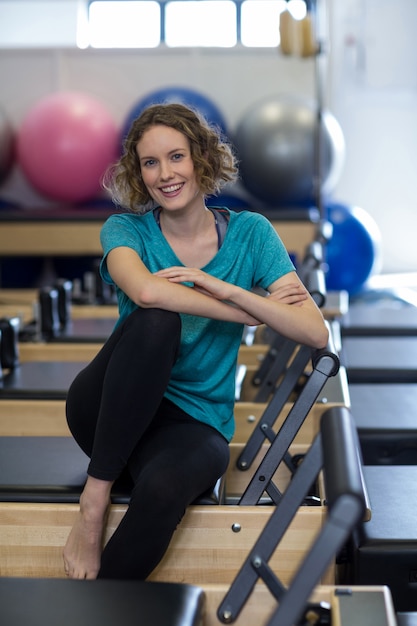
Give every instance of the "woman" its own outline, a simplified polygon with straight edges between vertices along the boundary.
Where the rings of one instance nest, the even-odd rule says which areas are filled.
[[[116,286],[120,315],[114,331],[95,359],[75,378],[67,397],[67,419],[74,438],[91,459],[77,519],[64,550],[65,571],[72,578],[146,578],[161,559],[187,506],[215,483],[226,470],[229,459],[228,445],[234,433],[233,413],[235,370],[244,325],[266,324],[278,332],[314,348],[325,347],[329,336],[321,314],[298,278],[284,246],[269,221],[258,213],[207,209],[204,199],[238,176],[235,160],[229,145],[193,111],[181,104],[152,105],[134,121],[125,142],[124,153],[104,184],[116,201],[129,211],[111,216],[103,226],[101,238],[104,253],[101,268],[103,279]],[[103,535],[113,482],[127,472],[134,483],[128,511],[102,552]],[[256,286],[268,291],[266,298],[252,289]]]

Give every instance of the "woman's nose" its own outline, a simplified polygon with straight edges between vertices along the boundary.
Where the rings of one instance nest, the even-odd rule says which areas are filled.
[[[173,172],[172,165],[171,165],[168,160],[167,162],[161,162],[161,166],[160,173],[161,179],[166,180],[172,178],[173,174]]]

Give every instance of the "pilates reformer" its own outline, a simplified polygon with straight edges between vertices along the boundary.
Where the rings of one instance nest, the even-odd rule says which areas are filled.
[[[68,515],[68,506],[76,507],[85,478],[87,459],[70,437],[21,437],[0,438],[0,444],[3,448],[0,461],[4,465],[0,472],[3,481],[1,498],[3,502],[3,513],[8,512],[18,521],[22,514],[24,519],[36,505],[42,504],[42,509],[35,514],[48,517],[48,508],[56,504],[58,517]],[[204,507],[204,520],[211,518],[216,527],[214,542],[204,550],[204,557],[209,564],[216,551],[213,547],[217,544],[225,550],[225,558],[230,566],[221,570],[221,575],[230,578],[248,538],[248,528],[252,528],[251,537],[268,514],[268,507],[234,506],[228,503],[217,515],[218,507]],[[192,521],[201,514],[201,499],[200,506],[194,506],[179,529],[176,539],[179,543],[179,557],[177,550],[176,556],[166,560],[155,574],[156,579],[170,577],[176,581],[178,562],[178,558],[187,558],[181,541],[188,540],[195,531],[198,549],[201,549],[201,538],[198,521]],[[321,507],[305,507],[294,523],[308,525],[303,531],[303,540],[309,540],[313,531],[321,524],[322,516]],[[117,509],[116,520],[123,514],[124,507],[129,498],[128,491],[119,490],[120,484],[113,491],[113,502]],[[205,503],[220,503],[224,492],[220,489],[214,502],[212,493],[206,495]],[[49,566],[42,565],[40,574],[50,573]],[[294,554],[285,566],[290,568],[294,568]],[[191,580],[196,580],[196,574],[190,572]],[[24,571],[32,571],[29,563]],[[51,472],[51,467],[57,467],[56,472]],[[3,564],[7,561],[7,548]],[[217,567],[215,577],[219,575]],[[213,509],[213,516],[208,509]],[[241,527],[245,532],[240,533]],[[292,546],[290,552],[295,550]]]
[[[34,321],[23,325],[19,332],[19,338],[20,342],[29,341],[40,341],[65,343],[72,342],[82,343],[83,342],[104,344],[114,328],[117,318],[113,314],[106,317],[82,318],[72,319],[71,313],[73,297],[72,292],[72,282],[64,279],[59,279],[51,286],[44,287],[39,290],[35,311]]]
[[[0,576],[62,576],[62,548],[77,513],[79,495],[85,482],[88,460],[78,448],[71,437],[17,437],[0,437],[0,475],[2,479],[0,502]],[[222,498],[220,489],[224,483],[220,481],[214,490],[202,495],[189,509],[176,532],[169,556],[153,575],[154,580],[182,581],[182,575],[195,583],[200,580],[204,570],[204,580],[211,583],[228,582],[240,563],[242,552],[268,514],[267,507],[247,508],[207,506],[220,503]],[[130,485],[119,481],[112,493],[113,503],[109,520],[108,537],[112,534],[123,516],[129,499]],[[303,540],[308,541],[321,521],[321,512],[307,511],[296,521],[296,531],[301,525]],[[289,553],[284,569],[292,571],[298,561],[299,544],[286,546]],[[219,568],[213,561],[220,550],[224,556],[224,567]],[[206,534],[203,542],[201,532],[202,526]]]
[[[359,525],[352,538],[340,578],[345,584],[379,584],[381,580],[390,588],[396,610],[404,613],[397,623],[412,624],[416,616],[410,612],[416,611],[414,568],[417,549],[417,535],[415,531],[415,500],[412,496],[417,478],[417,430],[416,425],[417,377],[416,306],[395,307],[359,303],[350,308],[348,316],[339,321],[342,360],[347,368],[349,403],[356,423],[364,465],[363,470],[372,508],[372,518],[368,523]]]
[[[364,463],[370,465],[417,464],[417,431],[415,418],[417,395],[417,337],[405,333],[380,335],[377,330],[372,334],[339,336],[341,361],[345,366],[348,384],[347,391],[347,402],[351,407],[358,430]]]
[[[177,530],[167,554],[151,576],[151,580],[186,581],[192,583],[229,583],[243,561],[242,556],[268,519],[274,507],[256,506],[214,506],[192,505]],[[42,497],[38,490],[34,497],[25,484],[16,489],[5,486],[0,507],[1,540],[0,551],[0,571],[2,576],[49,576],[56,577],[62,575],[61,551],[77,510],[77,505],[63,501],[70,495],[61,487],[61,493],[55,494],[57,502],[50,502],[50,493]],[[288,580],[300,561],[305,548],[309,546],[315,535],[322,525],[325,512],[324,507],[302,507],[298,509],[298,513],[291,522],[289,531],[271,561],[284,580]],[[55,478],[50,462],[50,451],[40,439],[40,445],[46,451],[43,461],[47,479],[41,489],[51,492],[50,484]],[[109,519],[108,537],[112,534],[124,513],[125,505],[113,503]],[[4,440],[3,445],[13,458],[5,469],[15,476],[12,481],[16,484],[16,453],[10,441]],[[334,582],[334,573],[331,567],[323,577],[323,583],[330,584]],[[283,495],[297,485],[297,472]],[[25,458],[24,447],[15,437],[23,458]],[[37,473],[41,469],[39,463],[31,463]],[[61,449],[60,460],[61,471],[65,471]],[[82,481],[80,466],[76,465],[76,472]],[[309,470],[307,475],[310,483],[313,476]],[[301,467],[312,468],[303,462]],[[26,463],[30,460],[26,453]],[[0,475],[5,476],[3,469]]]
[[[231,623],[235,621],[257,582],[262,580],[278,603],[278,607],[268,622],[268,626],[292,626],[297,623],[305,610],[315,610],[307,604],[311,594],[320,577],[342,549],[359,523],[364,519],[367,506],[367,499],[360,460],[357,436],[351,415],[346,407],[328,409],[322,416],[320,431],[304,458],[303,462],[277,505],[232,583],[217,612],[219,620],[224,623]],[[312,480],[322,469],[325,477],[327,510],[326,520],[311,547],[307,552],[288,589],[270,566],[269,561],[306,495]]]
[[[338,372],[338,358],[330,342],[326,349],[314,351],[312,356],[313,370],[304,388],[297,398],[279,430],[279,436],[275,434],[272,427],[285,406],[291,389],[282,389],[286,378],[275,394],[252,433],[240,456],[237,464],[239,468],[247,470],[253,462],[266,438],[272,443],[255,476],[250,483],[247,491],[242,498],[242,504],[256,504],[262,494],[257,492],[255,486],[261,484],[258,478],[261,474],[264,480],[267,472],[272,477],[283,458],[292,472],[296,472],[296,466],[288,453],[288,449],[316,401],[319,394],[328,378]],[[85,458],[71,439],[66,437],[59,438],[21,437],[3,438],[0,444],[4,449],[0,463],[5,463],[0,475],[7,476],[7,467],[13,467],[13,459],[34,459],[35,465],[29,471],[26,466],[28,461],[21,463],[24,468],[24,476],[11,483],[11,491],[16,493],[18,481],[23,481],[23,485],[27,485],[27,476],[34,477],[39,469],[40,475],[38,486],[32,485],[28,487],[30,493],[36,493],[40,485],[47,485],[48,468],[59,466],[61,461],[68,458],[73,467],[82,467],[86,464]],[[63,478],[68,468],[64,468],[64,475],[60,477],[58,469],[54,481],[59,493],[61,485],[66,485],[65,492],[74,488],[74,483],[67,484]],[[85,474],[81,480],[79,476],[74,477],[79,489],[75,491],[73,501],[77,501],[85,478]],[[48,458],[48,451],[53,450],[53,444],[57,449],[53,458]],[[45,490],[44,498],[51,498],[54,492]],[[3,497],[8,490],[4,486]],[[294,383],[289,376],[290,385]]]
[[[229,584],[241,564],[248,547],[255,539],[259,531],[269,517],[272,507],[266,506],[245,507],[230,505],[214,505],[211,501],[203,504],[194,504],[189,507],[175,532],[164,558],[151,575],[149,580],[211,584]],[[16,483],[16,464],[14,460],[7,468],[12,477],[0,498],[0,576],[49,577],[58,578],[63,576],[62,549],[77,515],[78,509],[72,489],[65,489],[62,485],[55,489],[54,498],[60,501],[50,502],[51,484],[54,480],[54,472],[48,462],[46,479],[35,494],[21,483],[12,494],[11,483]],[[290,532],[272,560],[283,578],[287,580],[298,565],[305,547],[309,545],[323,521],[323,507],[302,507],[291,524]],[[113,503],[110,509],[105,541],[109,539],[119,524],[126,510],[126,505]],[[331,568],[322,579],[322,584],[333,584],[334,574]],[[71,469],[82,481],[85,465]],[[25,481],[34,482],[34,477],[26,476]],[[51,448],[46,448],[47,456],[51,457]],[[35,463],[35,469],[39,474],[39,464]]]
[[[34,493],[44,501],[61,501],[62,492],[68,501],[77,501],[86,477],[84,469],[68,479],[68,471],[72,468],[85,468],[87,463],[86,457],[70,437],[6,437],[0,438],[0,445],[3,449],[0,458],[2,482],[2,493],[3,501],[14,495],[19,499],[28,498]],[[252,464],[267,436],[271,444],[258,470],[264,478],[268,471],[272,477],[284,457],[292,471],[296,471],[296,466],[290,462],[288,450],[315,402],[327,379],[338,372],[338,359],[330,343],[326,349],[313,351],[313,370],[302,392],[297,398],[279,430],[278,435],[271,436],[273,425],[285,405],[287,393],[282,394],[277,390],[275,404],[274,398],[268,405],[258,424],[240,456],[240,467],[246,470]],[[242,504],[256,504],[261,494],[257,494],[252,485],[261,483],[255,479],[242,500]],[[127,503],[129,496],[119,497],[116,486],[115,502]],[[53,477],[50,474],[50,467],[58,467]],[[6,477],[15,474],[8,487]],[[28,485],[28,477],[36,482]],[[22,463],[12,462],[20,458]],[[268,464],[268,470],[263,466],[264,462]],[[268,430],[264,427],[269,419]],[[73,499],[68,500],[70,491]],[[22,474],[17,473],[20,466]],[[28,463],[32,463],[32,467],[28,468]]]
[[[217,532],[222,532],[222,526],[218,527],[216,528],[218,528]],[[164,576],[164,568],[162,568],[162,576]],[[238,534],[234,534],[235,538],[237,535]],[[223,533],[224,531],[224,526],[223,528]],[[241,525],[244,527],[244,524]],[[241,519],[240,517],[239,519]],[[187,532],[186,530],[185,532]],[[197,581],[197,578],[196,579]]]
[[[7,623],[11,626],[35,626],[52,623],[76,623],[101,626],[115,623],[134,624],[139,618],[140,624],[156,626],[214,626],[219,623],[215,616],[220,603],[232,588],[228,585],[210,584],[163,583],[128,581],[71,581],[66,579],[2,577],[0,581],[0,596],[3,618],[7,616]],[[316,624],[338,624],[342,626],[364,626],[376,621],[381,626],[397,626],[389,590],[385,586],[352,587],[334,586],[316,586],[310,596],[300,582],[296,571],[293,578],[298,588],[293,590],[295,601],[310,621],[314,615]],[[252,626],[255,622],[261,626],[269,624],[270,616],[275,614],[277,600],[267,585],[256,585],[244,600],[244,606],[240,607],[238,622],[241,626]],[[281,593],[290,593],[293,586],[292,580],[287,590],[281,583]],[[306,605],[310,611],[304,611]],[[21,602],[23,596],[26,602]]]
[[[385,382],[387,383],[357,384],[350,384],[348,389],[349,403],[358,430],[364,465],[417,465],[417,383],[397,383]]]
[[[165,576],[167,571],[163,566],[162,570],[162,574],[161,575]],[[321,515],[319,513],[319,516],[315,516],[313,519],[317,520],[316,521],[321,519]],[[260,518],[259,517],[259,511],[257,511],[256,514],[256,519]],[[242,512],[240,511],[239,510],[239,514],[240,518],[242,516]],[[224,522],[220,522],[220,526],[219,528],[225,527],[221,525]],[[227,512],[229,513],[233,514],[233,511],[229,511]],[[305,515],[301,515],[301,519],[303,517],[307,517]],[[314,524],[317,522],[313,522],[313,529],[315,526]],[[311,531],[311,527],[310,525],[309,532]],[[48,464],[50,469],[51,465],[49,464]],[[245,512],[245,518],[246,516],[246,510]],[[250,511],[248,511],[248,512],[250,516]],[[122,514],[122,512],[118,513],[121,514]],[[50,472],[49,470],[49,474],[50,476]],[[18,443],[21,444],[21,442]]]
[[[208,524],[203,521],[206,516],[206,510],[202,511],[201,507],[197,507],[195,514],[203,516],[200,520],[196,520],[195,532],[197,536],[198,543],[201,544],[201,537],[202,527],[206,527],[206,533],[211,527],[216,536],[226,532],[225,542],[229,545],[230,538],[235,539],[240,537],[241,533],[246,533],[246,539],[244,543],[245,544],[239,543],[241,553],[243,548],[250,539],[264,522],[266,518],[264,514],[260,520],[259,516],[253,517],[253,513],[251,510],[251,517],[255,522],[255,526],[248,538],[248,523],[252,529],[249,517],[238,515],[235,514],[235,507],[231,507],[231,515],[228,516],[229,524],[227,522],[225,517],[221,523],[215,526]],[[369,597],[363,594],[358,596],[358,592],[365,593],[365,588],[361,588],[357,591],[350,589],[349,595],[345,595],[343,589],[338,591],[336,589],[331,592],[335,598],[339,611],[339,599],[342,604],[347,603],[344,609],[345,618],[343,624],[353,624],[356,626],[361,623],[358,621],[351,621],[350,622],[346,615],[347,610],[352,618],[352,610],[356,612],[360,610],[362,615],[363,609],[369,610],[370,604]],[[373,591],[369,592],[372,600],[373,598],[372,610],[377,610],[381,625],[386,623],[381,618],[387,619],[386,624],[395,624],[386,615],[386,609],[385,605],[386,601],[386,590],[376,589]],[[49,526],[50,522],[51,514],[55,520],[55,515],[58,523],[61,516],[61,510],[56,510],[54,513],[49,506],[48,509],[45,513],[45,522],[49,525],[44,529],[40,528],[40,533],[41,537],[45,538],[45,532],[49,533],[53,539],[53,543],[55,543],[60,531],[59,527],[55,529]],[[10,514],[10,521],[14,528],[18,528],[20,523],[23,523],[26,529],[24,532],[26,536],[30,535],[31,537],[34,530],[32,523],[25,522],[20,518],[23,512],[18,506],[17,510],[14,508],[8,512],[6,510],[6,516]],[[163,580],[166,576],[170,576],[174,580],[178,566],[178,561],[174,556],[174,562],[173,569],[169,574],[166,563],[162,568],[161,572],[156,574],[156,578],[157,580],[159,575]],[[306,533],[311,533],[312,523],[312,519],[311,518],[307,520],[306,527],[301,526],[299,533],[302,533],[303,539]],[[42,550],[42,554],[45,554],[49,560],[53,560],[51,553],[51,548],[45,547]],[[242,530],[237,532],[230,530],[229,538],[227,540],[227,529],[230,523],[230,529],[231,529],[233,525],[237,530],[236,526],[241,526]],[[206,614],[205,624],[212,626],[217,623],[215,619],[211,621],[211,616]],[[29,509],[29,516],[36,519],[39,515],[39,511],[35,509]],[[182,531],[188,540],[189,534],[193,532],[193,525],[192,525]],[[26,559],[27,552],[33,549],[23,545],[20,548],[24,554]],[[36,575],[39,575],[39,570],[33,570],[33,563],[31,568],[24,570]],[[200,582],[200,572],[197,572],[197,574],[193,574],[195,582]],[[51,575],[51,570],[46,568],[40,571],[40,573]],[[246,625],[244,626],[248,626],[253,623],[253,620],[246,622],[241,620],[238,622]],[[179,549],[182,554],[185,548],[184,544],[180,541]],[[15,574],[15,569],[7,570],[8,564],[3,571]],[[259,624],[259,609],[257,606],[256,611],[257,617],[256,619]],[[34,522],[35,529],[38,522],[42,524],[42,520],[38,520]],[[62,511],[62,515],[67,515],[70,513],[66,510]],[[210,588],[211,584],[204,584],[204,588],[206,589]],[[257,513],[264,512],[264,508],[261,506]],[[35,548],[35,556],[39,554],[39,549]],[[23,542],[21,536],[18,541],[19,545]],[[213,594],[209,590],[208,595],[210,599]],[[303,510],[298,519],[300,520],[303,516]],[[10,531],[6,531],[5,535],[10,536]],[[216,584],[217,596],[219,595],[218,586]],[[235,542],[233,552],[235,552],[237,547]],[[285,559],[288,559],[288,547],[287,550]],[[317,526],[315,518],[314,523],[314,529]],[[285,572],[284,576],[289,576],[288,572]],[[59,557],[60,551],[59,549],[58,556],[58,562],[60,561]],[[297,533],[297,527],[292,529]],[[218,575],[216,572],[215,576],[218,581]],[[52,548],[52,550],[56,555],[56,550]],[[225,558],[227,559],[229,555],[225,554]],[[211,605],[213,608],[213,600],[211,600]],[[2,515],[0,517],[4,517],[4,510]],[[32,544],[33,540],[31,538],[30,543]],[[358,600],[363,598],[363,602]],[[68,525],[72,524],[69,520]],[[116,515],[122,512],[114,513]],[[8,555],[5,560],[8,561]],[[355,616],[359,617],[357,612]],[[200,566],[205,569],[204,565]],[[342,596],[339,598],[338,593]],[[235,521],[239,519],[239,523]],[[49,530],[45,530],[48,526]],[[290,560],[294,558],[292,555]],[[22,561],[20,557],[18,561]],[[13,545],[10,549],[13,550]],[[54,575],[57,575],[56,570]],[[59,581],[60,583],[65,581]]]
[[[0,438],[4,453],[0,453],[0,463],[4,464],[0,472],[3,482],[0,491],[2,515],[9,514],[17,523],[17,538],[9,542],[14,546],[21,541],[18,536],[19,525],[24,523],[26,516],[40,517],[40,525],[48,523],[48,513],[52,508],[54,517],[65,519],[76,512],[76,505],[85,480],[85,472],[88,461],[70,437],[20,437]],[[201,506],[202,500],[190,508],[175,535],[173,548],[153,575],[157,579],[178,581],[178,562],[182,562],[191,582],[196,582],[201,574],[201,566],[189,562],[188,550],[197,550],[207,565],[206,582],[216,582],[220,576],[223,582],[227,582],[240,562],[242,551],[250,538],[269,514],[270,507],[258,506],[233,506],[227,496],[228,476],[225,484],[221,481],[215,499],[212,493],[205,495],[204,504],[220,504],[225,498],[226,506]],[[322,524],[323,506],[304,507],[293,523],[298,529],[301,524],[303,542],[309,542],[313,532]],[[118,483],[113,492],[114,513],[112,529],[116,527],[129,499],[129,493],[125,485]],[[284,567],[286,577],[292,571],[299,557],[299,538],[294,545],[284,547],[287,555]],[[57,576],[58,567],[56,549],[45,545],[45,555],[55,564],[52,568],[52,575]],[[7,574],[14,570],[14,556],[8,558],[8,548],[3,546],[3,563]],[[221,568],[210,564],[220,548],[224,554],[225,566]],[[41,562],[35,569],[38,575],[51,575],[51,566]],[[203,520],[204,515],[204,525],[209,527],[204,534],[209,545],[202,546],[200,527]],[[25,572],[33,572],[29,554],[23,558]],[[274,484],[274,495],[278,489],[271,479],[270,484],[262,483],[270,493]],[[275,459],[275,467],[271,474],[274,478],[280,461]],[[324,497],[315,499],[315,504],[321,503]],[[57,472],[51,472],[51,467],[57,467]],[[293,440],[287,436],[287,445]],[[15,550],[20,554],[20,548],[16,546]],[[293,434],[300,428],[298,423]],[[41,530],[41,538],[46,534]],[[269,468],[272,463],[269,455]],[[238,505],[246,503],[241,500]]]
[[[345,564],[340,576],[341,584],[383,584],[389,586],[396,611],[405,612],[417,612],[416,584],[417,533],[415,521],[417,514],[415,487],[417,483],[417,465],[374,465],[362,467],[372,509],[372,518],[365,524],[360,524],[354,534],[345,558]]]
[[[39,399],[65,399],[68,388],[75,376],[85,364],[85,362],[72,361],[28,362],[21,364],[19,358],[19,333],[20,327],[18,318],[0,319],[0,399],[14,398]]]

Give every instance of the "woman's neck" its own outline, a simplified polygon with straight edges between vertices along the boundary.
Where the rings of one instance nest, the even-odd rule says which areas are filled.
[[[162,210],[160,216],[160,224],[161,230],[165,238],[177,256],[185,266],[202,268],[218,253],[218,236],[216,228],[215,218],[212,212],[204,207],[204,211],[195,211],[194,215],[186,216],[179,216]]]
[[[212,213],[204,204],[199,208],[194,207],[192,210],[176,211],[171,211],[162,209],[160,213],[159,219],[162,232],[166,235],[172,235],[176,237],[194,237],[199,234],[207,231],[214,227],[215,221]]]

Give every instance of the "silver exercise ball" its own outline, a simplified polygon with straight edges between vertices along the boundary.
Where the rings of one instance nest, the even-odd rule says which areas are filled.
[[[11,170],[14,162],[14,157],[15,135],[12,126],[4,113],[0,108],[0,183],[4,182]]]
[[[321,180],[320,188],[323,194],[328,195],[338,182],[344,164],[345,144],[342,129],[332,114],[327,111],[322,111],[320,177],[317,177],[317,156],[318,118],[316,104],[294,97],[278,96],[266,99],[252,106],[244,115],[237,127],[234,138],[234,142],[240,162],[240,172],[243,184],[250,193],[274,208],[282,206],[310,206],[315,200],[315,181]]]

